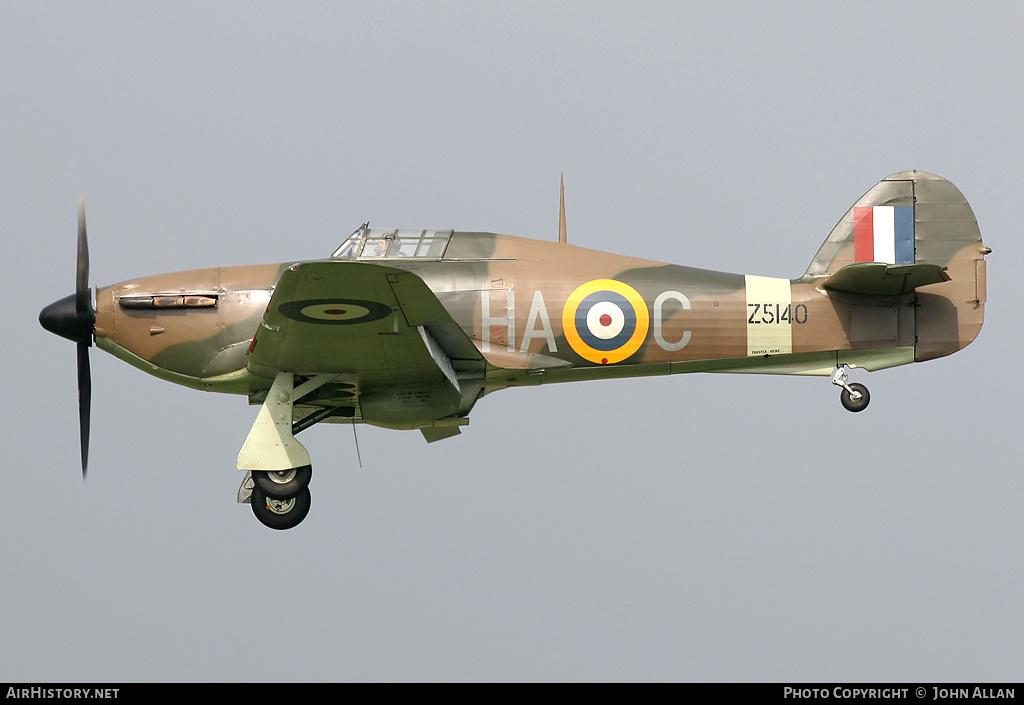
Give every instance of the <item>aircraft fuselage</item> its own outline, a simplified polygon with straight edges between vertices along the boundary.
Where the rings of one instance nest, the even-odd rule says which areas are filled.
[[[819,282],[725,273],[620,256],[569,245],[486,233],[453,232],[443,257],[424,259],[396,257],[358,259],[412,272],[425,282],[489,362],[487,389],[555,381],[707,371],[828,375],[839,363],[874,370],[917,360],[915,321],[921,307],[919,295],[912,293],[871,300],[822,288]],[[229,393],[250,394],[269,387],[271,380],[246,370],[247,353],[280,274],[294,263],[221,267],[142,277],[96,291],[96,337],[99,347],[158,377],[191,387]],[[969,343],[981,325],[980,309],[975,321],[958,321],[939,352],[949,354]],[[945,282],[943,301],[956,296]]]

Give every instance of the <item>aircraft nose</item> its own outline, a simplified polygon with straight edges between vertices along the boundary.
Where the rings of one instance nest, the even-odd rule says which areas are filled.
[[[91,306],[82,311],[77,304],[78,294],[72,294],[44,307],[39,315],[39,320],[42,327],[50,332],[80,344],[91,345],[92,335],[95,322],[95,316]]]

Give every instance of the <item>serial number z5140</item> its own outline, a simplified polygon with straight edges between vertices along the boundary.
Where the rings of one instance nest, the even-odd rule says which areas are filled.
[[[776,303],[747,303],[749,314],[747,324],[780,324],[796,322],[798,325],[806,322],[808,317],[807,306],[803,304],[784,304]]]

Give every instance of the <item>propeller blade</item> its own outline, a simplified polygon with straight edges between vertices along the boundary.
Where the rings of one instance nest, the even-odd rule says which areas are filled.
[[[91,411],[91,373],[88,350],[92,342],[90,334],[84,343],[78,343],[78,373],[80,444],[83,481],[86,477],[88,457]],[[92,319],[94,315],[90,294],[89,281],[89,258],[84,203],[84,195],[79,200],[78,217],[78,244],[76,282],[76,310],[79,315],[85,315]]]
[[[83,313],[87,312],[92,315],[92,307],[89,294],[89,259],[84,204],[84,196],[80,198],[78,213],[78,243],[76,289],[76,311]]]
[[[91,388],[91,374],[89,360],[89,351],[95,330],[95,315],[89,283],[89,260],[83,197],[79,201],[78,218],[78,249],[76,267],[76,292],[43,308],[39,315],[40,324],[47,330],[76,343],[77,351],[77,373],[78,379],[80,440],[83,480],[87,472],[90,423]]]
[[[79,343],[77,346],[78,358],[79,421],[80,425],[80,442],[83,481],[86,477],[89,445],[91,406],[91,373],[90,369],[88,345]]]

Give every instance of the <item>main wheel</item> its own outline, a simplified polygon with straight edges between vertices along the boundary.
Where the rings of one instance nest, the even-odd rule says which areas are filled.
[[[269,497],[277,499],[289,499],[296,496],[309,485],[311,477],[311,465],[279,471],[252,471],[251,474],[256,485]]]
[[[294,497],[287,499],[278,499],[267,496],[257,485],[252,491],[251,500],[252,511],[258,520],[267,527],[278,530],[283,530],[295,527],[305,518],[309,511],[311,503],[309,488],[304,488]]]
[[[865,385],[858,383],[853,383],[848,386],[855,394],[851,394],[845,387],[841,392],[841,404],[848,410],[852,412],[857,412],[861,411],[867,407],[870,400],[870,395]]]

